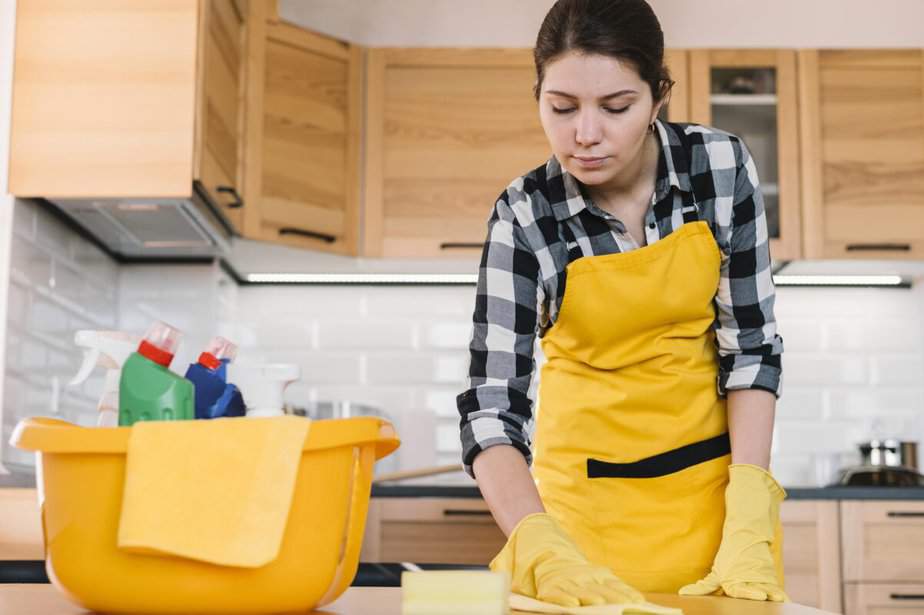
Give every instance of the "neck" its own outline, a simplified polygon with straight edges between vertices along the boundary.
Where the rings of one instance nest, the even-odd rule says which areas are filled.
[[[657,136],[651,132],[647,132],[644,143],[637,157],[618,174],[609,181],[594,187],[596,192],[614,195],[632,195],[639,191],[650,192],[650,187],[656,177],[659,154],[659,142]]]

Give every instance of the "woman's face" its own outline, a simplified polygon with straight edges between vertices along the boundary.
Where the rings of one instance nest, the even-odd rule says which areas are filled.
[[[660,105],[653,105],[651,91],[630,63],[605,55],[589,55],[572,51],[546,65],[539,101],[540,120],[553,152],[565,170],[587,185],[604,185],[614,180],[618,183],[625,183],[624,173],[631,173],[642,152],[649,124],[656,118]]]

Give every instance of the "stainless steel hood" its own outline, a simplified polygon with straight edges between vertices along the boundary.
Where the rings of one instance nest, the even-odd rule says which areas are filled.
[[[48,198],[49,202],[102,243],[113,253],[127,258],[149,258],[208,257],[223,256],[229,253],[234,229],[221,213],[196,190],[192,198],[106,198],[88,199]]]

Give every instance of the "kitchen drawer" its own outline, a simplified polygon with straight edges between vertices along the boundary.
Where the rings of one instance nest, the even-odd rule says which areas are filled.
[[[876,581],[887,582],[924,583],[924,501],[843,501],[841,505],[842,541],[844,560],[844,582]]]
[[[44,560],[44,544],[36,490],[31,488],[0,488],[0,560]]]
[[[485,565],[498,553],[505,543],[506,537],[496,524],[485,502],[479,498],[372,498],[361,557],[363,562],[414,562]]]
[[[891,584],[847,583],[844,588],[846,609],[845,615],[924,615],[924,584]]]
[[[833,612],[842,612],[841,587],[839,513],[837,500],[821,501],[783,501],[780,514],[784,532],[783,554],[785,577],[785,588],[789,596],[794,602]]]

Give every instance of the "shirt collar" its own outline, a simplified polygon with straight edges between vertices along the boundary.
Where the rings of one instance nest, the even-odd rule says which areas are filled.
[[[658,163],[657,177],[655,186],[656,200],[660,201],[673,187],[684,192],[691,192],[689,167],[682,143],[675,131],[675,126],[656,119],[655,123],[661,147]],[[546,163],[546,175],[550,182],[562,182],[556,192],[560,196],[552,201],[552,209],[557,220],[562,221],[573,216],[589,206],[581,190],[581,182],[562,168],[554,154]]]

